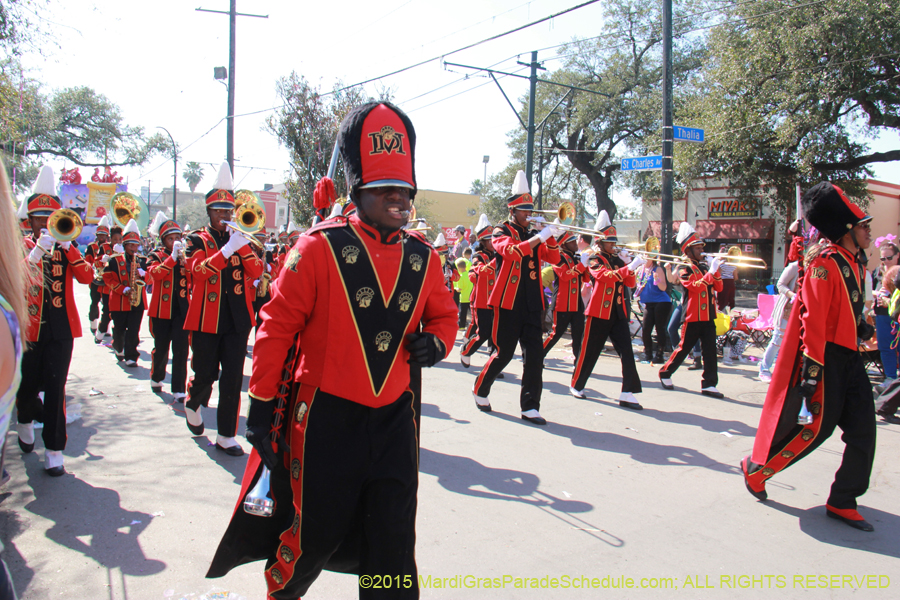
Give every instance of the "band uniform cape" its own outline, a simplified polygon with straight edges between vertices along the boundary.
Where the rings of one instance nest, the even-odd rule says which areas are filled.
[[[286,259],[282,273],[273,284],[273,299],[260,310],[264,323],[254,349],[254,366],[249,388],[250,395],[260,399],[287,400],[285,407],[275,409],[283,415],[282,426],[291,450],[284,453],[284,477],[277,470],[271,477],[271,493],[276,503],[273,517],[257,517],[243,511],[242,501],[258,480],[261,462],[255,448],[249,456],[237,505],[206,577],[221,577],[240,564],[277,557],[277,563],[267,564],[266,577],[270,586],[291,580],[294,560],[304,550],[299,536],[303,494],[303,453],[307,406],[303,399],[315,389],[371,407],[387,406],[410,388],[409,354],[403,343],[405,335],[418,330],[421,321],[425,331],[435,334],[448,349],[452,347],[457,329],[457,309],[444,285],[440,258],[435,250],[415,234],[400,232],[391,235],[387,247],[371,238],[378,235],[355,216],[326,220],[303,234]],[[358,574],[362,527],[361,515],[350,527],[347,537],[325,566],[327,570]],[[392,267],[376,270],[375,250],[383,255],[385,248],[400,254],[396,273]]]
[[[50,327],[58,339],[78,338],[82,336],[81,321],[74,299],[74,288],[73,279],[83,284],[90,284],[94,278],[93,268],[83,259],[74,241],[66,251],[58,242],[50,254],[42,258],[41,262],[34,265],[25,259],[26,268],[32,273],[33,277],[27,288],[27,310],[29,318],[26,331],[26,339],[30,342],[38,341],[42,327]],[[37,241],[33,236],[22,238],[27,255],[34,247]],[[51,317],[51,312],[60,313],[63,308],[66,314],[66,324],[59,318],[55,319]],[[67,323],[69,331],[64,331]]]
[[[749,479],[758,484],[790,465],[793,459],[815,440],[822,422],[821,413],[824,390],[822,378],[826,341],[851,349],[857,349],[857,316],[861,314],[864,301],[864,285],[861,273],[853,256],[843,248],[832,246],[825,250],[809,264],[803,285],[799,293],[806,310],[792,310],[771,383],[768,388],[753,449],[752,461],[765,466],[750,474]],[[808,407],[815,417],[811,425],[797,425],[797,418],[802,402],[796,388],[802,371],[803,378],[818,380],[817,387]],[[773,448],[781,449],[770,461],[768,458]],[[805,355],[801,350],[801,338],[805,343]]]

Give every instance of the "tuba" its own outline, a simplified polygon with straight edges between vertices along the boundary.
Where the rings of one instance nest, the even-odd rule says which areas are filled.
[[[72,210],[63,208],[53,211],[49,217],[47,223],[47,228],[50,235],[59,242],[69,242],[76,239],[80,235],[83,228],[83,224],[81,219],[77,213]]]
[[[139,200],[135,195],[128,192],[119,192],[111,197],[108,211],[113,221],[113,224],[124,229],[128,222],[133,219],[137,219],[141,211],[141,205]]]

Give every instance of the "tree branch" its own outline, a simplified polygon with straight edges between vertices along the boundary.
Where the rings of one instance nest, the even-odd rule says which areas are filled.
[[[819,171],[828,171],[849,170],[873,163],[895,161],[900,160],[900,150],[894,150],[886,152],[877,152],[872,154],[860,156],[844,161],[825,163],[827,162],[814,163],[812,166]]]

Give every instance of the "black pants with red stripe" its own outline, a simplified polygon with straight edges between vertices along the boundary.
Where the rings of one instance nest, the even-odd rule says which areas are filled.
[[[21,368],[22,378],[16,397],[19,423],[28,424],[36,420],[44,423],[42,435],[46,450],[63,451],[66,446],[66,402],[65,387],[74,345],[74,339],[59,340],[51,339],[49,335],[43,335],[39,341],[30,343],[22,358]],[[37,394],[44,390],[43,404]],[[41,330],[48,330],[46,324]]]
[[[359,599],[414,599],[419,597],[417,569],[415,558],[415,530],[418,478],[416,430],[411,395],[405,392],[397,401],[384,407],[373,408],[318,391],[309,406],[303,445],[300,535],[302,553],[294,553],[293,574],[282,590],[269,592],[272,599],[293,600],[303,597],[324,568],[379,578],[368,587],[360,586]],[[266,565],[267,570],[277,562],[271,558]],[[290,476],[288,471],[279,470],[282,476]]]
[[[488,342],[491,347],[496,345],[493,339],[494,308],[488,308],[484,309],[480,308],[475,310],[473,319],[466,333],[466,338],[463,343],[461,354],[464,356],[471,356],[478,350],[483,343]]]
[[[856,499],[867,491],[875,454],[876,442],[876,427],[875,408],[872,389],[862,358],[858,351],[829,342],[825,345],[823,380],[821,384],[823,390],[820,428],[816,436],[788,465],[792,465],[806,456],[828,439],[838,426],[842,432],[841,438],[845,445],[841,464],[835,475],[827,503],[835,509],[857,509]],[[788,443],[799,435],[804,427],[796,424],[784,437],[773,444],[769,452],[768,461],[780,453]],[[791,419],[796,422],[796,414]]]
[[[204,333],[199,331],[192,332],[191,339],[192,358],[191,367],[194,374],[189,383],[186,406],[193,410],[209,405],[213,385],[218,379],[219,387],[219,398],[217,412],[217,424],[218,434],[224,437],[235,437],[240,408],[243,379],[243,370],[250,330],[236,331],[232,329],[229,333],[219,334]]]
[[[622,369],[622,392],[638,393],[642,391],[641,383],[635,364],[628,319],[614,314],[612,319],[604,319],[588,316],[586,320],[585,335],[579,358],[576,362],[573,374],[571,386],[577,390],[583,390],[604,347],[607,339],[611,341],[620,358]]]
[[[711,321],[695,321],[685,323],[680,343],[659,372],[659,378],[664,379],[669,379],[688,356],[698,340],[700,342],[703,365],[701,388],[715,387],[718,381],[717,368],[717,356],[715,323]]]
[[[171,393],[186,393],[187,364],[189,349],[189,340],[190,332],[184,329],[185,315],[178,311],[169,319],[151,317],[151,324],[154,341],[154,347],[152,354],[151,381],[161,382],[165,379],[170,347],[172,351],[172,368]]]
[[[521,411],[539,410],[542,388],[543,350],[541,320],[541,311],[528,311],[523,301],[512,310],[497,309],[493,331],[496,337],[495,342],[498,352],[490,357],[476,380],[474,391],[479,396],[488,398],[493,382],[513,358],[517,345],[521,345],[524,362],[520,400]]]
[[[576,361],[580,354],[582,344],[585,325],[585,318],[583,310],[581,311],[566,311],[554,312],[554,321],[550,336],[544,341],[543,348],[543,356],[546,357],[549,352],[562,337],[566,330],[571,326],[571,332],[573,343],[572,347]]]
[[[140,354],[138,350],[140,329],[144,312],[142,303],[139,307],[133,307],[127,311],[112,311],[113,329],[113,339],[112,346],[115,351],[122,354],[121,358],[125,360],[138,360]]]

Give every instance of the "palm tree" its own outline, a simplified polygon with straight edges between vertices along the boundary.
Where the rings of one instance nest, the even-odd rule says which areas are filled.
[[[187,162],[185,169],[182,175],[186,182],[187,182],[192,193],[194,193],[199,184],[202,180],[203,176],[203,167],[197,162]]]

